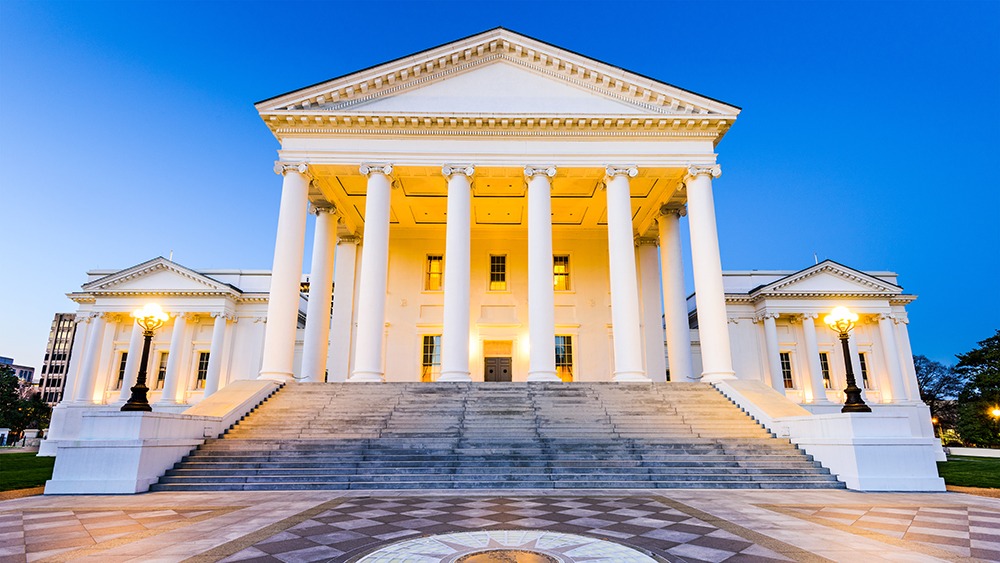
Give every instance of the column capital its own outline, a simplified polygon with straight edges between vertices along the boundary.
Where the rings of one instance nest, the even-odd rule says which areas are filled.
[[[655,237],[634,237],[634,243],[636,247],[645,246],[658,246],[658,239]]]
[[[466,165],[447,164],[442,166],[442,174],[448,178],[456,174],[463,174],[471,179],[475,172],[475,166],[470,164]]]
[[[373,173],[381,174],[390,178],[393,171],[393,165],[389,163],[377,164],[364,163],[359,166],[359,172],[368,178]]]
[[[626,176],[630,178],[636,177],[638,173],[638,168],[634,166],[619,167],[608,165],[605,170],[606,178],[612,178],[616,176]]]
[[[884,320],[893,320],[895,319],[895,315],[894,315],[890,312],[881,312],[874,315],[879,321]]]
[[[309,212],[317,216],[324,213],[328,213],[334,215],[339,215],[339,210],[334,204],[327,202],[318,202],[314,203],[311,203],[309,207]]]
[[[302,162],[292,162],[276,161],[274,165],[274,173],[283,176],[288,172],[293,171],[298,173],[311,179],[312,175],[309,171],[309,167],[308,163]]]
[[[701,175],[708,175],[713,178],[717,178],[721,176],[721,166],[718,164],[707,166],[688,165],[687,173],[684,179],[685,183],[688,180]]]
[[[764,311],[755,315],[752,320],[756,323],[768,319],[776,319],[780,317],[780,313],[768,311]]]
[[[909,321],[908,317],[904,315],[894,314],[892,317],[893,321],[897,324],[903,324],[905,325],[909,323]]]
[[[346,235],[338,237],[337,242],[338,245],[343,244],[352,244],[356,245],[360,243],[361,239],[360,235]]]
[[[525,166],[524,175],[530,178],[541,175],[551,178],[555,176],[557,172],[557,168],[554,166],[529,166]]]
[[[679,218],[687,215],[687,210],[684,205],[676,206],[662,205],[659,209],[659,216],[668,216],[675,215]]]
[[[807,318],[815,320],[819,317],[819,314],[814,312],[810,312],[806,313],[801,313],[800,316],[801,319],[805,319]]]
[[[222,317],[223,318],[228,321],[234,321],[236,317],[234,313],[223,311],[219,312],[214,312],[210,313],[210,316],[215,319]]]

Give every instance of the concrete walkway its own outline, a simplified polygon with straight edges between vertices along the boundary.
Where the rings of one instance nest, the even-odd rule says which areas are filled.
[[[136,561],[149,562],[188,561],[454,561],[461,558],[463,545],[486,536],[482,531],[511,531],[490,534],[511,547],[530,538],[537,550],[546,543],[523,530],[546,530],[554,539],[558,532],[587,540],[594,545],[559,551],[566,562],[608,560],[579,555],[606,540],[635,549],[636,558],[615,561],[837,561],[851,562],[1000,561],[1000,500],[955,493],[921,494],[881,494],[840,491],[734,491],[730,490],[602,491],[482,491],[347,493],[327,492],[153,493],[130,496],[39,496],[0,502],[0,561]],[[371,553],[405,540],[412,553],[384,556]],[[432,536],[456,532],[480,532],[449,536],[447,543]]]

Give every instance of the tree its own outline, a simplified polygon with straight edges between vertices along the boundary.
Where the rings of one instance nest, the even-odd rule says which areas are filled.
[[[965,379],[953,367],[929,359],[921,355],[915,355],[913,359],[916,372],[921,400],[930,407],[931,417],[936,417],[942,429],[949,428],[954,428],[957,422],[957,405],[955,401],[961,392],[965,384]]]
[[[51,414],[51,408],[42,401],[41,393],[33,391],[32,387],[17,377],[13,369],[6,365],[0,365],[0,427],[10,428],[12,435],[19,435],[27,428],[36,428],[41,429],[47,427]]]
[[[978,347],[964,354],[957,355],[959,362],[954,369],[967,381],[959,396],[959,413],[958,430],[964,441],[977,446],[1000,446],[1000,420],[990,414],[991,410],[1000,408],[1000,329],[996,334],[978,343]]]

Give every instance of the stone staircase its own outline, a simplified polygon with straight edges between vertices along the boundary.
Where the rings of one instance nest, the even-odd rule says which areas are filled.
[[[830,473],[789,442],[775,438],[710,385],[697,383],[625,384],[606,383],[499,383],[329,384],[290,383],[228,431],[223,438],[210,440],[182,460],[151,488],[156,491],[350,489],[581,488],[845,488]]]

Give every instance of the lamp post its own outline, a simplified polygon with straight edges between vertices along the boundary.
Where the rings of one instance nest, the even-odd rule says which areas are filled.
[[[129,411],[152,412],[147,396],[148,388],[146,384],[147,374],[147,366],[151,341],[154,331],[162,326],[167,321],[168,316],[158,305],[150,303],[143,308],[135,311],[131,314],[142,329],[144,339],[139,369],[135,386],[131,387],[131,398],[121,407],[120,411]]]
[[[842,345],[845,362],[847,385],[845,389],[846,400],[841,412],[846,413],[871,412],[871,408],[865,403],[861,395],[861,389],[857,387],[853,369],[852,360],[848,342],[850,332],[854,327],[859,317],[843,306],[838,306],[833,309],[831,313],[824,317],[824,322],[832,329],[838,333]]]

